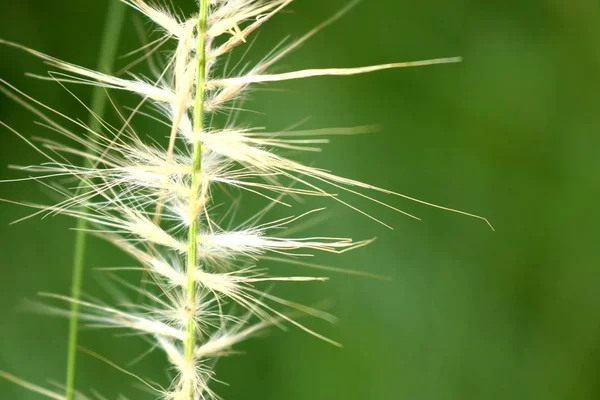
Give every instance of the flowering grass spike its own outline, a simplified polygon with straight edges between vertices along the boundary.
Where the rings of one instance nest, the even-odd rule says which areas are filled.
[[[80,317],[90,325],[134,331],[147,338],[164,353],[177,375],[167,388],[143,381],[157,398],[177,400],[218,399],[210,382],[215,380],[211,359],[228,355],[237,344],[267,327],[292,325],[337,346],[337,342],[309,329],[294,318],[302,313],[332,321],[330,314],[270,294],[267,286],[278,281],[302,282],[327,280],[319,276],[271,276],[258,265],[265,259],[310,266],[301,259],[318,251],[341,253],[370,244],[371,240],[354,240],[343,237],[291,237],[278,235],[283,229],[323,209],[316,209],[267,222],[262,221],[274,205],[290,206],[298,197],[321,196],[343,204],[382,224],[379,220],[357,208],[337,192],[360,196],[395,210],[403,212],[368,193],[397,196],[482,219],[477,216],[427,203],[384,189],[336,175],[324,169],[305,165],[284,156],[280,150],[317,151],[327,135],[356,133],[361,128],[271,132],[232,123],[218,128],[209,123],[215,113],[235,114],[245,93],[256,84],[321,76],[351,75],[396,68],[458,62],[458,57],[363,67],[318,69],[273,73],[272,67],[316,33],[339,18],[359,1],[354,2],[302,37],[276,49],[256,65],[237,75],[218,77],[217,72],[230,52],[246,43],[257,29],[291,4],[293,0],[200,0],[198,14],[186,19],[163,5],[137,0],[121,0],[156,24],[161,36],[143,47],[144,58],[153,57],[158,49],[173,41],[173,50],[154,79],[129,74],[126,78],[108,75],[66,62],[14,43],[1,41],[39,57],[56,70],[38,78],[65,84],[85,84],[135,93],[143,99],[128,117],[122,114],[124,125],[117,129],[98,117],[104,133],[97,132],[86,125],[43,104],[0,79],[2,91],[28,107],[51,129],[71,143],[47,139],[31,141],[13,130],[47,160],[43,164],[21,168],[55,192],[62,200],[52,206],[25,203],[36,211],[31,215],[62,214],[88,221],[91,232],[111,242],[135,258],[152,277],[153,288],[139,287],[120,282],[144,296],[143,303],[128,302],[123,308],[55,295],[45,295],[56,300],[78,304],[84,310]],[[227,227],[227,213],[212,203],[215,192],[229,187],[263,197],[267,202],[264,209],[245,222]],[[151,117],[157,123],[153,137],[167,137],[163,143],[135,133],[130,122],[135,115]],[[65,399],[62,394],[31,384],[3,372],[2,376],[50,398]],[[85,167],[69,161],[85,157]],[[58,307],[54,313],[69,314]]]

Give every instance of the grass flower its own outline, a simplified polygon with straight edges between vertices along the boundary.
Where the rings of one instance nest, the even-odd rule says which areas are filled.
[[[45,61],[54,71],[38,78],[60,83],[89,85],[139,94],[142,101],[117,129],[98,117],[102,133],[39,102],[0,79],[2,90],[19,100],[43,120],[46,126],[62,136],[62,140],[39,139],[33,142],[18,133],[35,151],[47,158],[43,164],[20,168],[48,187],[62,200],[52,205],[24,204],[34,210],[32,215],[61,214],[88,221],[88,231],[107,240],[134,257],[151,276],[157,290],[122,283],[145,297],[142,303],[129,302],[121,308],[57,295],[46,295],[58,301],[77,304],[82,310],[81,319],[93,326],[129,330],[146,337],[165,354],[177,376],[167,387],[146,384],[156,398],[179,400],[214,399],[212,359],[230,354],[236,345],[268,327],[292,325],[332,344],[338,344],[298,322],[296,316],[304,314],[331,321],[332,315],[270,294],[267,286],[275,282],[303,282],[328,280],[320,276],[271,276],[259,266],[262,260],[280,260],[297,265],[309,264],[299,260],[316,252],[342,253],[370,244],[371,238],[356,240],[344,237],[290,237],[277,234],[323,209],[318,209],[267,222],[260,222],[275,205],[291,206],[298,197],[323,197],[343,204],[384,225],[382,221],[353,206],[349,196],[359,196],[404,213],[377,196],[398,196],[481,219],[477,216],[439,206],[338,175],[318,167],[305,165],[285,156],[283,150],[317,152],[330,135],[355,133],[366,128],[273,132],[233,125],[213,127],[210,116],[219,113],[232,113],[233,104],[255,85],[320,76],[345,76],[398,68],[457,62],[459,58],[450,58],[362,67],[313,69],[274,73],[272,67],[307,40],[356,5],[357,0],[296,41],[278,49],[242,74],[219,77],[218,70],[227,54],[246,43],[257,29],[291,4],[293,0],[200,0],[198,14],[185,18],[171,11],[168,6],[137,0],[121,0],[156,25],[159,37],[141,49],[149,54],[172,41],[172,50],[153,79],[131,74],[124,78],[90,70],[4,40],[0,43],[22,49]],[[212,204],[215,193],[228,187],[263,197],[267,203],[265,209],[237,226],[225,228],[223,211]],[[156,131],[162,131],[169,140],[151,141],[133,129],[129,121],[136,115],[151,115],[156,121]],[[50,398],[63,399],[62,395],[22,381],[4,372],[2,376]],[[87,160],[83,166],[71,160],[83,157]],[[56,313],[69,314],[59,307],[51,309]]]

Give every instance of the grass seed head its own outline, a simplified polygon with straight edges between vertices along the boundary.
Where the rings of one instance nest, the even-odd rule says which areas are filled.
[[[104,238],[132,256],[151,277],[154,289],[121,283],[144,297],[144,303],[125,302],[119,307],[52,295],[55,300],[76,303],[83,309],[82,319],[92,326],[125,329],[149,338],[164,353],[177,375],[173,382],[156,392],[166,399],[193,400],[218,398],[209,383],[215,379],[209,360],[233,353],[234,346],[271,326],[293,325],[332,344],[338,344],[297,322],[296,317],[304,314],[332,321],[332,315],[270,294],[269,286],[275,282],[325,282],[322,276],[270,276],[260,265],[261,261],[288,258],[289,265],[312,265],[296,260],[319,251],[339,254],[365,246],[373,241],[331,237],[292,238],[276,235],[321,209],[259,224],[269,210],[278,205],[291,206],[299,197],[324,197],[343,204],[376,221],[384,223],[361,210],[337,192],[363,197],[400,212],[405,213],[375,196],[380,195],[407,196],[337,175],[319,167],[305,165],[283,155],[283,151],[315,152],[328,142],[327,135],[353,134],[373,128],[270,132],[231,124],[218,128],[208,123],[216,112],[227,112],[230,103],[240,100],[253,85],[323,76],[346,76],[399,68],[459,62],[459,57],[362,67],[313,69],[273,73],[272,67],[359,2],[355,1],[288,46],[277,49],[244,73],[234,76],[219,76],[218,64],[227,54],[246,43],[257,29],[291,4],[290,0],[199,0],[200,13],[187,18],[174,12],[165,4],[134,0],[121,0],[155,24],[159,37],[140,49],[150,57],[169,42],[174,43],[153,80],[130,74],[125,78],[97,72],[4,40],[0,43],[30,52],[56,70],[42,79],[65,84],[81,84],[135,93],[143,99],[119,129],[100,119],[102,133],[39,102],[0,79],[1,90],[30,109],[65,140],[25,141],[48,159],[43,165],[19,167],[52,189],[62,200],[51,206],[28,204],[38,214],[63,214],[89,221],[89,232]],[[223,227],[225,211],[213,205],[214,192],[228,187],[262,197],[268,204],[263,211],[233,229]],[[130,120],[136,116],[152,118],[160,135],[151,143],[133,129]],[[58,395],[5,374],[1,376],[52,398],[63,399]],[[457,211],[410,198],[435,207]]]

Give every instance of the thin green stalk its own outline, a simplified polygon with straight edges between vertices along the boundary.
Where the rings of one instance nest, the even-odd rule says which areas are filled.
[[[196,302],[196,288],[195,273],[197,258],[197,239],[199,228],[199,219],[196,215],[190,224],[188,238],[189,243],[187,265],[186,271],[188,280],[187,290],[188,294],[188,310],[190,314],[187,327],[187,337],[185,343],[185,358],[188,365],[193,365],[195,361],[196,324],[194,318]],[[206,36],[209,5],[209,0],[201,0],[199,7],[200,11],[197,32],[197,43],[196,54],[198,62],[197,80],[194,107],[194,132],[201,132],[203,128],[204,100],[206,65]],[[201,186],[202,143],[197,139],[193,151],[192,192],[189,207],[194,211],[198,206],[198,198]],[[188,388],[190,400],[194,399],[194,387]]]
[[[120,35],[125,15],[126,5],[119,0],[112,0],[107,11],[103,36],[98,59],[97,71],[107,73],[112,72]],[[73,400],[75,393],[74,389],[75,381],[78,335],[79,306],[77,302],[72,302],[69,326],[67,363],[66,392],[66,400]],[[77,223],[77,227],[75,240],[71,289],[71,297],[75,300],[80,299],[83,279],[84,262],[87,236],[85,230],[87,226],[86,220],[80,218]],[[107,103],[107,98],[102,88],[96,87],[93,92],[90,108],[92,112],[88,124],[89,128],[97,133],[102,129],[99,119],[104,115]],[[85,162],[87,166],[91,167],[91,162],[86,157]]]

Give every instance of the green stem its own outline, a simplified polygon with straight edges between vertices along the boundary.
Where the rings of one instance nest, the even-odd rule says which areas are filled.
[[[193,152],[192,191],[189,207],[194,217],[189,227],[188,242],[187,266],[186,270],[188,281],[187,289],[188,297],[187,301],[189,316],[187,327],[187,337],[185,343],[185,357],[187,365],[195,367],[196,322],[194,317],[196,304],[196,290],[195,271],[197,263],[197,239],[199,227],[199,217],[197,213],[199,195],[201,188],[202,143],[198,139],[194,144]],[[198,65],[195,100],[194,105],[194,131],[199,133],[203,130],[204,98],[206,67],[206,35],[209,6],[209,0],[201,0],[199,7],[200,11],[197,32],[197,43],[196,54]],[[188,387],[188,396],[190,400],[194,399],[194,387]]]
[[[111,0],[106,17],[104,31],[98,60],[97,71],[104,73],[110,73],[113,67],[118,45],[119,38],[127,5],[119,0]],[[75,382],[78,336],[79,306],[77,302],[72,302],[69,326],[66,387],[66,400],[73,400],[75,395],[74,386]],[[83,276],[86,242],[86,234],[85,230],[87,226],[86,220],[80,218],[77,223],[74,251],[71,290],[71,297],[75,300],[80,300]],[[90,129],[98,133],[101,129],[100,119],[104,114],[107,104],[107,100],[103,88],[97,86],[93,91],[90,108],[92,112],[88,124]],[[86,157],[85,162],[86,166],[91,167],[91,162]]]

